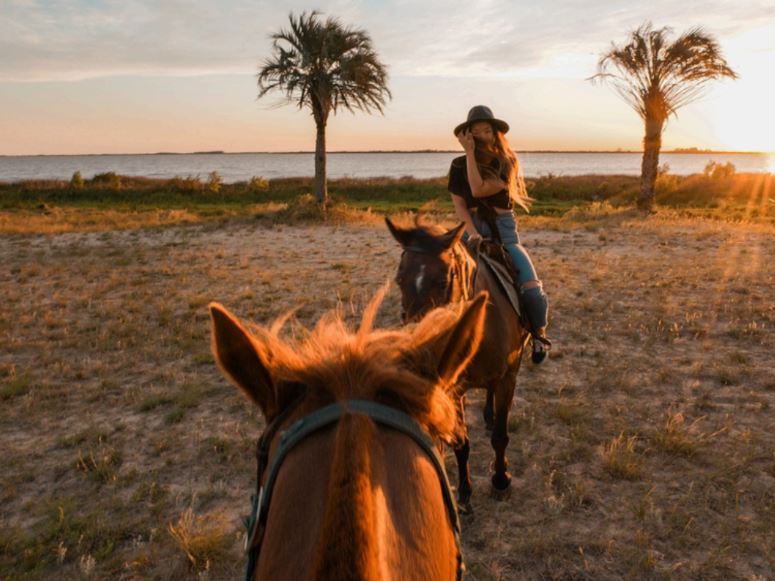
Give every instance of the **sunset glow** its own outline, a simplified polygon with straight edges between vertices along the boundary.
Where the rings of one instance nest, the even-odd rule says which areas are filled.
[[[747,151],[775,151],[775,116],[771,112],[771,66],[775,59],[775,25],[767,8],[726,9],[723,0],[709,5],[696,1],[680,4],[659,0],[621,12],[615,3],[601,1],[543,9],[529,3],[498,0],[482,5],[461,1],[428,0],[411,9],[393,0],[384,2],[321,3],[319,9],[367,31],[388,68],[392,98],[382,115],[339,113],[328,121],[329,150],[379,150],[458,149],[451,130],[474,104],[489,104],[496,114],[512,124],[511,142],[518,150],[640,150],[643,123],[611,89],[589,83],[600,54],[645,20],[671,27],[677,33],[698,25],[715,36],[739,80],[710,83],[704,96],[669,121],[662,147]],[[272,47],[268,35],[285,24],[289,10],[304,11],[304,3],[276,6],[231,0],[218,10],[200,0],[191,2],[183,12],[171,13],[165,5],[138,0],[125,5],[81,2],[67,8],[57,3],[10,3],[1,14],[6,37],[0,47],[0,109],[0,133],[11,137],[0,142],[0,154],[145,153],[163,151],[311,151],[314,147],[314,123],[307,112],[280,105],[280,97],[256,100],[255,72]]]

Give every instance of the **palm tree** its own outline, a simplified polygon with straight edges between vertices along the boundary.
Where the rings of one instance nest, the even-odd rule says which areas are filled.
[[[344,26],[338,19],[330,17],[322,21],[320,13],[314,11],[310,13],[304,12],[297,18],[290,14],[290,28],[271,35],[273,54],[264,63],[258,75],[259,99],[274,89],[283,91],[288,102],[296,102],[299,108],[310,107],[316,126],[315,177],[315,195],[318,202],[324,205],[328,200],[326,177],[326,152],[325,133],[329,114],[343,108],[353,112],[357,109],[370,113],[374,108],[382,114],[386,98],[392,97],[387,85],[387,70],[372,47],[371,37],[364,31]]]
[[[666,122],[671,115],[676,115],[679,108],[698,98],[711,80],[727,77],[734,79],[738,76],[727,64],[715,39],[699,28],[691,29],[670,43],[668,37],[670,28],[653,29],[651,23],[645,23],[631,33],[627,45],[619,46],[612,44],[612,49],[601,57],[598,64],[598,73],[590,79],[609,82],[624,99],[644,120],[645,129],[641,175],[641,189],[638,200],[638,207],[647,211],[653,211],[657,172],[662,133]]]

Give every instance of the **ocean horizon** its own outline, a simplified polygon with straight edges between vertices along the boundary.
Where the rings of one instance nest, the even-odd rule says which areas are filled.
[[[163,152],[139,154],[101,154],[0,156],[0,181],[5,182],[40,179],[69,180],[77,170],[85,180],[101,173],[112,172],[123,175],[154,178],[195,177],[205,178],[215,170],[226,183],[247,181],[256,176],[271,179],[314,176],[314,152],[232,152],[210,151],[189,153]],[[327,154],[327,172],[330,179],[344,178],[409,177],[420,179],[438,178],[446,175],[452,158],[462,155],[462,151],[332,151]],[[587,175],[639,175],[642,153],[635,151],[527,151],[518,153],[524,177]],[[667,167],[669,173],[680,175],[700,174],[708,163],[732,163],[739,173],[766,173],[775,171],[775,154],[756,152],[673,151],[660,154],[660,164]]]

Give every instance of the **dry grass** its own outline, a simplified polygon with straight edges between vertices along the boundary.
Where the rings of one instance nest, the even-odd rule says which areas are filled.
[[[621,434],[604,445],[601,454],[604,469],[613,477],[631,480],[639,479],[642,475],[644,462],[642,456],[636,451],[637,437]]]
[[[200,516],[194,515],[193,510],[189,507],[175,523],[169,523],[168,530],[170,535],[178,547],[185,555],[192,569],[196,571],[210,571],[212,563],[222,561],[230,556],[234,540],[228,525],[221,514]]]
[[[394,271],[401,252],[382,225],[356,224],[358,214],[324,226],[245,219],[151,228],[84,232],[88,213],[74,219],[72,233],[29,222],[43,233],[0,235],[0,439],[4,443],[0,482],[0,578],[102,578],[239,577],[243,564],[240,517],[247,512],[254,485],[254,445],[263,420],[217,372],[209,352],[207,301],[217,299],[242,316],[265,322],[294,306],[300,322],[309,326],[323,311],[341,304],[347,316],[357,316],[365,301]],[[481,419],[482,393],[471,392],[467,414],[472,436],[473,516],[464,520],[463,544],[470,578],[767,578],[775,567],[775,445],[772,287],[775,234],[770,226],[706,221],[662,213],[645,220],[632,213],[600,206],[561,219],[521,218],[521,234],[544,280],[551,302],[552,358],[540,368],[524,363],[509,427],[509,459],[515,476],[511,497],[500,501],[489,497],[490,444]],[[380,314],[379,324],[399,323],[399,300],[394,288]]]

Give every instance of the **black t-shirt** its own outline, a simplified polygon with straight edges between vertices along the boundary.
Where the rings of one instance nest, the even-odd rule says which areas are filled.
[[[510,197],[507,189],[502,190],[484,198],[475,198],[472,193],[468,180],[466,164],[466,155],[454,158],[451,164],[449,174],[448,191],[465,199],[467,208],[474,208],[480,205],[486,205],[497,208],[506,209],[511,209],[512,206]],[[497,169],[497,160],[493,160],[493,169]]]

